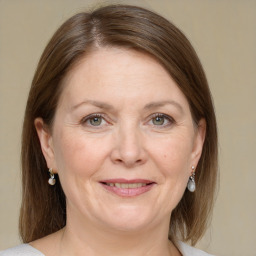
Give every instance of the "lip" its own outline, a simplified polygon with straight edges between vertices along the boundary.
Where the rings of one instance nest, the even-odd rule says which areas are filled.
[[[104,188],[105,189],[119,196],[124,197],[133,197],[138,196],[147,192],[151,190],[156,183],[154,181],[143,179],[134,179],[130,180],[124,179],[107,179],[109,180],[104,180],[100,181],[100,183]],[[145,186],[134,188],[121,188],[107,185],[107,183],[115,183],[126,184],[143,183],[147,185]]]

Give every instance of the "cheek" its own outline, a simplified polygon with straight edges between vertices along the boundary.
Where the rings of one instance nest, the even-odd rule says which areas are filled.
[[[80,179],[84,177],[88,177],[92,175],[105,158],[106,152],[104,150],[103,143],[99,144],[99,140],[92,139],[87,137],[82,133],[76,132],[71,130],[71,131],[62,132],[56,139],[55,147],[56,149],[55,154],[58,171],[61,176],[79,176]]]
[[[183,195],[186,188],[188,179],[191,171],[190,166],[190,157],[192,149],[192,142],[184,137],[176,135],[178,136],[171,137],[162,142],[162,146],[158,146],[158,147],[154,149],[155,155],[155,161],[159,171],[163,178],[161,184],[161,191],[160,195],[158,199],[160,203],[165,202],[163,210],[167,215],[170,214],[177,205],[181,199]]]
[[[153,142],[151,146],[152,150],[152,154],[158,163],[158,166],[161,166],[164,171],[171,175],[177,175],[184,174],[184,172],[189,171],[190,160],[192,149],[192,140],[188,140],[189,137],[181,135],[171,136],[167,138],[163,139],[157,143]]]

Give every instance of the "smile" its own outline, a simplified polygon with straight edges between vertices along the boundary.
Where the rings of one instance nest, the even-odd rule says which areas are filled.
[[[147,185],[146,183],[106,183],[106,185],[113,187],[123,188],[127,189],[128,188],[136,188],[143,187]]]
[[[121,179],[117,180],[113,180],[101,181],[100,183],[106,190],[115,194],[122,197],[131,197],[138,196],[151,190],[156,183],[152,181],[146,180],[128,180]]]

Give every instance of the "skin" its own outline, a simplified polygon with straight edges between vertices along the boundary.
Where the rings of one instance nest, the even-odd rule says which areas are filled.
[[[205,120],[200,120],[198,127],[194,124],[187,100],[166,70],[155,60],[146,54],[131,50],[115,48],[102,48],[94,51],[79,62],[67,76],[64,82],[64,88],[57,109],[52,129],[47,128],[40,117],[34,121],[48,167],[58,174],[67,199],[67,224],[64,229],[47,237],[31,243],[31,245],[48,255],[181,255],[175,245],[168,240],[168,231],[170,218],[172,211],[181,199],[192,171],[191,167],[197,165],[200,157],[205,135]],[[116,178],[135,179],[145,179],[155,182],[150,190],[137,196],[126,197],[107,191],[99,181]],[[91,115],[97,113],[96,120]]]

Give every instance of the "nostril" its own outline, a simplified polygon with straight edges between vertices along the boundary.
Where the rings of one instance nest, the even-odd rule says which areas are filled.
[[[130,142],[132,141],[126,142],[124,141],[116,146],[116,147],[112,149],[111,154],[111,158],[112,162],[116,164],[121,164],[130,167],[137,165],[143,164],[147,158],[146,153],[143,148],[144,147],[135,147],[134,143]]]

